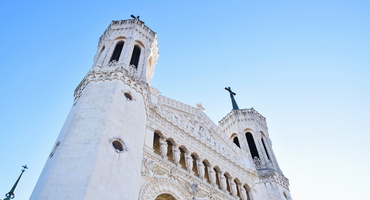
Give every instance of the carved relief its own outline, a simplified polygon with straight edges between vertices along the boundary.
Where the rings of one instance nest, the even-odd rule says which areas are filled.
[[[191,199],[191,195],[179,184],[176,180],[168,178],[156,178],[151,180],[150,180],[145,183],[141,190],[139,200],[151,200],[163,193],[168,193],[172,195],[177,199]]]

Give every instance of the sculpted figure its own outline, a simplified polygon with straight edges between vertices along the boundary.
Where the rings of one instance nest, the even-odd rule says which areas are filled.
[[[261,162],[260,157],[259,159],[256,155],[253,159],[253,161],[256,166],[257,167],[261,167]]]
[[[224,191],[226,191],[227,187],[226,182],[226,178],[222,175],[220,173],[219,178],[220,176],[220,181],[221,189]]]
[[[216,173],[212,168],[212,166],[209,171],[209,175],[211,184],[215,185],[216,183]]]
[[[233,196],[237,196],[237,190],[236,185],[234,181],[229,181],[232,183],[230,185],[232,194]]]
[[[167,143],[165,139],[161,138],[160,139],[160,153],[163,159],[166,155],[167,153]]]
[[[198,164],[198,173],[200,178],[203,179],[204,177],[205,171],[204,170],[204,166],[202,162],[198,160],[197,162]]]
[[[240,186],[239,188],[239,192],[240,190],[242,200],[249,200],[247,199],[246,190],[243,188],[245,187]]]
[[[185,154],[185,160],[188,173],[189,172],[191,172],[193,168],[193,161],[191,155],[188,153]]]
[[[191,185],[192,192],[193,198],[194,200],[196,196],[197,196],[198,190],[198,185],[195,183]]]
[[[176,165],[178,165],[180,161],[180,153],[181,153],[179,149],[180,148],[178,148],[175,146],[173,146],[173,151],[174,161]]]

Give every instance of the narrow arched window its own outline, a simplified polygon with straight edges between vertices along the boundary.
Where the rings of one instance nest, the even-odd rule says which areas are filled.
[[[113,52],[112,57],[111,56],[110,62],[113,61],[118,61],[122,51],[124,45],[124,41],[121,41],[117,43]]]
[[[239,141],[237,136],[236,135],[233,139],[234,144],[240,148],[240,146]]]
[[[255,142],[251,133],[248,132],[244,135],[246,135],[246,137],[248,144],[250,152],[252,156],[252,158],[256,158],[254,157],[260,158],[258,152]]]
[[[262,143],[267,156],[270,161],[270,158],[267,148],[263,139],[262,137],[261,139]]]
[[[231,195],[231,190],[229,180],[230,182],[230,178],[228,174],[224,174],[224,175],[226,182],[226,189]]]
[[[167,156],[169,161],[174,162],[173,155],[173,143],[171,141],[167,140],[166,143],[167,141]]]
[[[196,176],[200,176],[198,175],[197,162],[197,157],[193,154],[191,155],[193,162],[193,169],[192,167],[193,172]]]
[[[219,176],[221,175],[220,170],[215,167],[213,170],[215,171],[216,177],[216,185],[219,186],[217,187],[221,189],[220,181],[220,177]]]
[[[209,172],[208,173],[209,168],[207,162],[205,161],[202,162],[204,166],[204,172],[205,170],[204,176],[205,180],[209,183],[210,183]]]
[[[160,143],[159,139],[160,141],[160,135],[159,137],[158,133],[154,132],[153,141],[153,146],[154,152],[159,155],[160,155]]]
[[[185,151],[183,147],[181,147],[179,148],[180,152],[180,164],[184,170],[186,170]]]
[[[141,50],[141,48],[137,45],[135,45],[133,51],[130,63],[130,65],[134,65],[137,70],[139,62],[139,61]]]

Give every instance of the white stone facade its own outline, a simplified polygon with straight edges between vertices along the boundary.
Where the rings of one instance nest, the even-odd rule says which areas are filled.
[[[217,125],[204,114],[201,105],[193,107],[161,95],[159,91],[149,85],[158,57],[156,33],[151,30],[138,19],[113,21],[100,39],[93,66],[75,91],[74,104],[46,164],[30,199],[35,200],[98,200],[102,199],[119,200],[188,200],[192,199],[203,200],[209,199],[216,200],[282,200],[291,199],[288,180],[282,173],[273,152],[269,137],[265,118],[252,108],[233,110],[222,119]]]

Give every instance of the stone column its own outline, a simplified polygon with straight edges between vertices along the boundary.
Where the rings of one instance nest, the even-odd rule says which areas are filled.
[[[160,138],[160,153],[163,159],[164,158],[165,158],[167,154],[167,145],[168,147],[166,140],[162,138]]]

